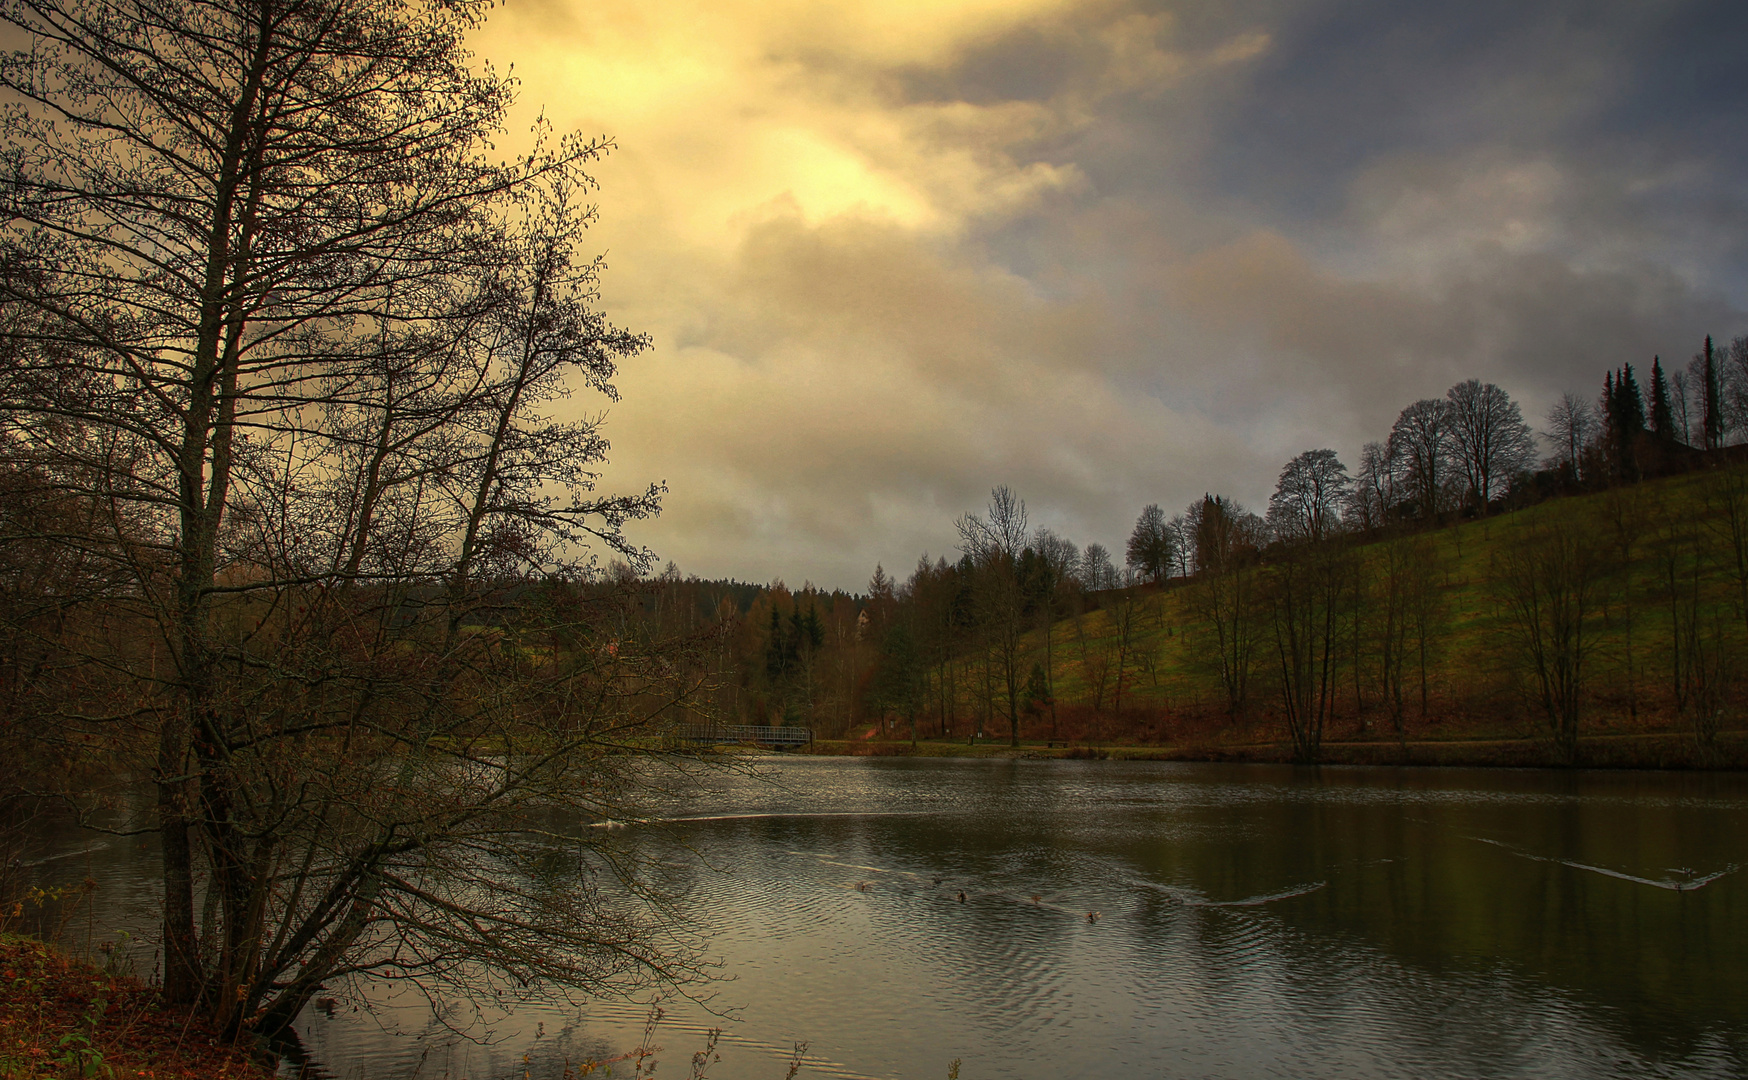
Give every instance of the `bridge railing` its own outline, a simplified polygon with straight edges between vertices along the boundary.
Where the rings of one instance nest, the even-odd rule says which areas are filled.
[[[672,733],[673,737],[684,741],[715,744],[747,743],[776,746],[797,746],[809,744],[813,741],[812,729],[796,726],[685,724],[676,726]]]

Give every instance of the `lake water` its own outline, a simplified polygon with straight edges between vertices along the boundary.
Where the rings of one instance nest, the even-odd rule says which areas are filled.
[[[810,1044],[799,1076],[941,1078],[958,1058],[963,1078],[1748,1076],[1748,872],[1748,777],[1728,774],[1323,768],[1156,763],[782,758],[758,776],[713,775],[667,809],[680,837],[710,863],[696,872],[688,908],[723,976],[708,1006],[671,1001],[657,1030],[662,1076],[682,1077],[710,1027],[722,1027],[717,1080],[781,1079],[794,1041]],[[565,1062],[620,1053],[638,1043],[646,1011],[633,1003],[523,1006],[510,1014],[451,1011],[445,1019],[487,1042],[468,1041],[433,1020],[427,1002],[377,989],[374,1009],[309,1010],[298,1025],[309,1058],[337,1079],[558,1077]],[[70,879],[89,871],[102,883],[89,925],[68,927],[68,938],[151,921],[157,854],[137,841],[100,844],[59,833],[44,840],[65,857],[37,868]]]

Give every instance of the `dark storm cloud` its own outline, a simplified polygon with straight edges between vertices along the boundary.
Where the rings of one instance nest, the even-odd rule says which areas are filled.
[[[1409,155],[1450,156],[1482,149],[1518,155],[1547,155],[1594,178],[1607,195],[1592,202],[1582,223],[1608,231],[1656,223],[1678,244],[1691,238],[1697,225],[1740,226],[1748,196],[1742,180],[1748,159],[1748,80],[1740,76],[1748,45],[1748,8],[1738,3],[1571,5],[1503,2],[1441,5],[1370,2],[1309,5],[1286,14],[1274,33],[1275,45],[1242,93],[1214,106],[1203,182],[1210,191],[1236,193],[1269,221],[1311,220],[1343,213],[1353,178],[1380,161]],[[1715,253],[1716,269],[1738,273],[1743,249],[1738,239]]]

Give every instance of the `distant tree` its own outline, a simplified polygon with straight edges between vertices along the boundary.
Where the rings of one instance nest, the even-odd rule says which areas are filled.
[[[1069,605],[1078,586],[1077,572],[1080,554],[1075,544],[1045,528],[1040,528],[1034,535],[1032,546],[1037,553],[1041,569],[1041,594],[1038,601],[1044,641],[1043,670],[1049,694],[1044,698],[1050,713],[1052,743],[1057,738],[1057,718],[1054,690],[1054,625],[1058,617]]]
[[[1009,721],[1011,744],[1017,746],[1021,685],[1020,658],[1024,627],[1025,599],[1018,567],[1029,531],[1025,503],[1006,485],[993,489],[986,516],[967,514],[957,522],[962,548],[974,571],[974,593],[980,620],[990,637],[995,675],[1002,691]]]
[[[1707,335],[1704,340],[1702,353],[1696,356],[1702,375],[1703,416],[1702,421],[1702,445],[1705,450],[1715,450],[1723,445],[1724,431],[1724,405],[1720,374],[1711,336]]]
[[[1406,407],[1395,422],[1390,437],[1390,454],[1402,463],[1409,489],[1421,517],[1431,517],[1446,508],[1444,495],[1447,484],[1447,464],[1451,457],[1452,423],[1449,401],[1442,399],[1423,399]]]
[[[909,619],[900,617],[889,626],[881,644],[881,659],[876,680],[876,698],[882,713],[892,713],[908,725],[913,746],[918,742],[918,717],[927,698],[926,671],[916,635]]]
[[[1161,508],[1156,504],[1149,504],[1143,510],[1128,541],[1126,556],[1126,565],[1144,575],[1157,584],[1170,575],[1175,559],[1175,537]]]
[[[1190,606],[1214,639],[1214,668],[1225,695],[1229,715],[1240,716],[1246,707],[1250,678],[1253,668],[1257,613],[1255,556],[1264,528],[1261,522],[1235,502],[1207,494],[1201,502],[1191,505],[1187,516],[1195,531],[1198,581],[1190,594]]]
[[[1261,520],[1244,509],[1242,505],[1223,496],[1205,495],[1203,500],[1191,504],[1186,515],[1187,521],[1195,536],[1196,572],[1200,575],[1217,575],[1252,560],[1261,545],[1265,529]]]
[[[1194,571],[1195,541],[1195,531],[1187,516],[1183,514],[1176,514],[1170,520],[1167,526],[1172,536],[1172,548],[1174,559],[1172,576],[1188,578]]]
[[[1105,641],[1107,677],[1114,674],[1113,711],[1120,714],[1124,692],[1128,685],[1127,675],[1135,664],[1138,641],[1141,628],[1140,611],[1141,606],[1135,593],[1125,587],[1114,592],[1105,607],[1112,633]],[[1127,585],[1129,581],[1120,581],[1120,584]]]
[[[1677,427],[1670,388],[1660,363],[1660,357],[1654,356],[1653,364],[1649,423],[1650,429],[1661,441],[1680,441],[1684,435]]]
[[[1105,591],[1118,588],[1121,583],[1121,578],[1111,559],[1109,552],[1104,546],[1095,542],[1086,546],[1083,550],[1081,557],[1080,578],[1088,591]]]
[[[1610,466],[1617,481],[1636,481],[1639,474],[1636,447],[1639,436],[1647,430],[1643,399],[1631,364],[1625,364],[1620,370],[1606,374],[1602,405],[1604,416],[1604,442]]]
[[[1670,395],[1676,440],[1684,445],[1690,445],[1694,442],[1691,409],[1693,381],[1685,370],[1679,369],[1669,373]]]
[[[1283,705],[1296,761],[1311,763],[1319,758],[1322,732],[1334,708],[1341,651],[1340,635],[1352,597],[1351,585],[1357,569],[1352,551],[1335,546],[1298,548],[1279,561],[1264,586]]]
[[[1578,395],[1566,391],[1548,412],[1549,430],[1546,435],[1556,448],[1556,461],[1570,470],[1573,479],[1584,479],[1580,474],[1581,454],[1597,428],[1596,411],[1590,403]]]
[[[1558,753],[1568,763],[1575,761],[1582,705],[1597,637],[1595,622],[1606,557],[1598,541],[1579,524],[1563,519],[1544,519],[1536,525],[1521,528],[1503,548],[1495,579],[1506,616],[1506,630],[1514,646],[1510,654],[1524,671]]]
[[[1390,518],[1400,497],[1398,489],[1400,478],[1399,463],[1392,454],[1390,444],[1373,441],[1365,444],[1361,452],[1360,467],[1346,501],[1345,515],[1349,521],[1362,530],[1370,532],[1382,527]]]
[[[1491,502],[1497,486],[1528,466],[1533,459],[1534,445],[1531,431],[1524,422],[1518,405],[1497,385],[1472,379],[1454,385],[1447,393],[1451,458],[1464,475],[1468,498],[1480,508]]]
[[[1280,474],[1276,490],[1270,501],[1267,520],[1276,538],[1290,542],[1318,542],[1334,532],[1339,524],[1339,508],[1352,485],[1346,469],[1332,449],[1307,450],[1288,462]]]
[[[893,578],[884,571],[883,565],[877,563],[876,570],[869,582],[869,609],[874,632],[879,633],[883,631],[885,621],[897,607],[897,593],[898,585]]]
[[[1725,419],[1728,426],[1739,433],[1748,429],[1748,335],[1733,338],[1725,354],[1721,381],[1726,405]]]

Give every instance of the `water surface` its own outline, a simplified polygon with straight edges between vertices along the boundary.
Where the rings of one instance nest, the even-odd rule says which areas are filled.
[[[1721,774],[1329,768],[1109,762],[776,758],[762,776],[712,775],[655,812],[710,865],[695,873],[686,908],[724,975],[709,1003],[671,1001],[654,1040],[665,1048],[660,1075],[680,1076],[710,1027],[723,1027],[719,1080],[781,1077],[794,1040],[811,1044],[802,1076],[941,1078],[956,1057],[963,1077],[1543,1077],[1748,1076],[1748,839],[1748,778]],[[376,987],[372,1009],[309,1010],[298,1025],[307,1053],[332,1077],[555,1077],[565,1062],[622,1052],[637,1042],[646,1011],[619,1001],[520,1007],[510,1014],[451,1008],[437,1024],[423,998]],[[138,841],[116,841],[53,864],[103,881],[90,932],[150,919],[157,856]],[[46,840],[62,855],[81,845],[64,834]]]

